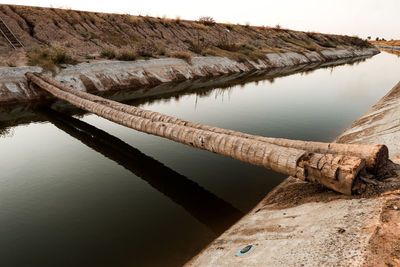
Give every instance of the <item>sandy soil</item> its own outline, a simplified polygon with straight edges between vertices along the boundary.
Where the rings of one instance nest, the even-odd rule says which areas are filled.
[[[369,42],[373,44],[374,45],[380,45],[395,46],[400,46],[400,40],[393,40],[391,41],[371,41]]]

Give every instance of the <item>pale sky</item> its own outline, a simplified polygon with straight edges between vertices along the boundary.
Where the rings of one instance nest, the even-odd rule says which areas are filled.
[[[400,0],[269,0],[199,0],[195,1],[187,0],[133,0],[129,1],[123,0],[100,1],[68,0],[22,0],[6,1],[0,0],[0,3],[49,7],[59,7],[90,11],[130,14],[135,15],[165,16],[173,18],[177,16],[183,19],[197,19],[202,16],[210,16],[219,22],[224,22],[271,26],[278,24],[285,28],[297,30],[353,35],[357,35],[364,38],[368,36],[377,37],[383,37],[387,39],[400,39]]]

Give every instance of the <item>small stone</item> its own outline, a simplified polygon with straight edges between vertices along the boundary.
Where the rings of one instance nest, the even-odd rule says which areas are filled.
[[[347,230],[344,230],[346,229],[340,228],[338,229],[338,233],[342,234],[343,233]]]

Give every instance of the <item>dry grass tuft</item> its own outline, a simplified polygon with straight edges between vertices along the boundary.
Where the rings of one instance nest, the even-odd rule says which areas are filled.
[[[203,54],[203,51],[210,47],[210,44],[206,42],[205,42],[204,38],[198,38],[198,39],[194,41],[192,40],[185,40],[185,42],[189,44],[189,50],[197,54]]]
[[[220,35],[219,40],[215,46],[221,49],[229,51],[234,52],[238,51],[240,49],[240,45],[231,41],[227,34],[223,35]]]
[[[191,62],[192,57],[189,53],[185,52],[175,52],[172,56],[176,58],[182,59],[186,61],[186,62],[190,64]]]
[[[123,50],[119,52],[116,58],[119,60],[124,61],[133,61],[137,59],[137,52],[135,50],[131,49],[123,49]]]
[[[16,64],[15,63],[11,61],[7,61],[6,63],[8,67],[16,67]]]
[[[160,21],[163,26],[168,27],[169,27],[170,18],[169,20],[166,16],[162,16],[164,17],[160,18]]]
[[[60,65],[67,64],[74,65],[79,62],[75,59],[65,51],[59,48],[52,48],[50,49],[35,49],[27,52],[28,61],[28,65],[33,66],[40,66],[45,70],[55,72],[55,68]]]
[[[204,25],[208,26],[212,26],[216,24],[215,20],[211,17],[200,17],[199,19],[200,20],[198,21]]]
[[[226,23],[225,26],[229,31],[232,31],[234,26],[232,26],[234,25],[230,23]]]
[[[162,56],[168,55],[167,54],[166,48],[162,43],[156,42],[154,45],[155,51],[156,49],[156,54]]]
[[[101,56],[109,59],[112,59],[116,57],[116,53],[114,49],[108,48],[107,48],[102,51],[101,52]]]
[[[208,25],[207,27],[206,25],[194,22],[192,25],[193,28],[196,29],[202,30],[206,30],[208,29]]]
[[[143,23],[143,19],[141,17],[129,15],[126,15],[125,17],[128,24],[130,24],[134,26],[138,26]]]

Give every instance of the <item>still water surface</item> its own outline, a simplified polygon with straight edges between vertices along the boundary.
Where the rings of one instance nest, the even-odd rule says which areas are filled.
[[[253,207],[275,186],[283,180],[284,176],[261,168],[128,129],[93,115],[87,115],[79,119],[44,111],[42,113],[52,122],[34,123],[14,127],[0,138],[0,266],[179,266],[188,260]],[[390,54],[382,53],[360,63],[316,70],[310,73],[299,73],[275,79],[272,83],[267,80],[224,89],[216,88],[200,95],[195,93],[144,103],[141,107],[193,121],[259,135],[319,141],[331,141],[375,103],[399,81],[400,58]]]

